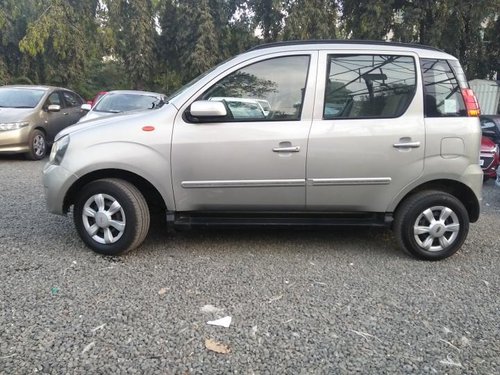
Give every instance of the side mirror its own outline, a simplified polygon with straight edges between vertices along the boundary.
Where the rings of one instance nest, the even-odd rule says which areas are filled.
[[[191,116],[196,117],[204,118],[205,117],[222,117],[227,116],[227,111],[225,106],[223,102],[217,101],[207,101],[201,100],[203,101],[197,101],[192,103],[190,107],[190,112]]]
[[[91,109],[91,104],[85,103],[87,104],[82,104],[81,106],[81,110],[88,111],[92,110]]]
[[[59,112],[61,110],[61,106],[56,104],[52,104],[50,105],[49,105],[47,109],[49,113],[50,112]]]

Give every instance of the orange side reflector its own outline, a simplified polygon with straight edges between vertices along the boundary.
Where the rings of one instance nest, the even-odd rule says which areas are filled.
[[[153,126],[144,126],[143,125],[142,130],[147,132],[154,131],[155,129],[155,127]]]
[[[468,116],[471,117],[477,117],[481,114],[479,104],[475,95],[472,89],[468,88],[466,88],[461,90],[462,94],[465,104]]]

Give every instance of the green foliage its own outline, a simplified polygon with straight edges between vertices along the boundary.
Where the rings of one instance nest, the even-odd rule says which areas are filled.
[[[113,30],[115,39],[113,53],[123,61],[127,73],[135,89],[143,89],[147,83],[151,80],[151,75],[154,68],[155,57],[154,54],[154,43],[156,34],[155,25],[155,10],[154,6],[157,2],[150,0],[107,0],[105,2],[109,10],[108,26]]]
[[[298,0],[290,5],[288,12],[289,13],[284,30],[284,39],[289,40],[324,39],[335,39],[337,34],[337,25],[338,11],[336,2],[332,0]]]

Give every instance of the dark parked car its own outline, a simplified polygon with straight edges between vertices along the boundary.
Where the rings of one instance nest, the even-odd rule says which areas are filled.
[[[46,154],[48,145],[52,143],[56,134],[64,128],[77,122],[86,112],[80,108],[84,100],[77,94],[72,91],[62,88],[46,86],[20,85],[18,86],[6,86],[0,87],[0,153],[10,154],[17,153],[24,153],[27,158],[34,160],[42,159]]]
[[[480,115],[480,122],[483,135],[491,139],[495,144],[500,144],[500,115]]]

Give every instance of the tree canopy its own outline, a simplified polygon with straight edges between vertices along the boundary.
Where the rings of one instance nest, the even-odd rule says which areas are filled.
[[[171,92],[189,80],[218,63],[257,44],[283,40],[326,39],[344,38],[386,40],[417,43],[435,46],[459,58],[469,79],[500,77],[500,0],[220,0],[0,0],[0,84],[17,83],[57,84],[73,88],[88,98],[100,90],[132,88]]]

